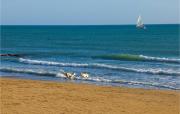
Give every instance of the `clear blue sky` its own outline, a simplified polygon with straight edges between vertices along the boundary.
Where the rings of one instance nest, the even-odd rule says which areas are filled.
[[[180,23],[179,16],[178,8],[179,0],[1,0],[1,24],[8,25],[16,24],[21,25],[30,25],[28,24],[35,25],[80,25],[113,24],[135,24],[138,16],[140,13],[145,23],[149,24],[176,23]]]

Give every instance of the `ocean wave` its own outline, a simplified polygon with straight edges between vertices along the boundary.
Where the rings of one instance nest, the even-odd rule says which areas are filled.
[[[45,76],[60,77],[64,77],[65,79],[64,73],[63,75],[64,71],[64,70],[60,69],[62,70],[59,70],[59,72],[48,71],[44,69],[31,69],[17,68],[5,67],[3,68],[4,67],[0,68],[0,71],[4,72],[17,73],[23,73],[36,75]]]
[[[122,67],[109,65],[101,64],[96,64],[98,67],[110,69],[115,70],[117,70],[129,72],[144,73],[152,74],[163,75],[171,75],[180,76],[180,72],[179,71],[169,70],[165,70],[158,68],[160,69],[155,68],[157,69],[150,68],[146,69],[138,68],[132,68]]]
[[[84,64],[72,63],[65,63],[57,62],[49,61],[35,60],[29,59],[19,58],[19,61],[25,63],[33,64],[46,65],[60,66],[73,67],[88,67],[88,64]]]
[[[167,58],[163,57],[164,58],[159,57],[155,57],[142,55],[139,55],[139,57],[141,57],[147,60],[152,60],[162,62],[167,62],[176,63],[180,63],[180,59]]]
[[[40,65],[50,65],[54,66],[69,67],[81,67],[96,68],[107,69],[116,70],[129,72],[144,73],[152,74],[161,75],[171,75],[180,76],[180,72],[178,71],[171,70],[169,69],[170,70],[165,70],[158,68],[160,69],[147,68],[149,69],[137,68],[130,68],[117,66],[104,64],[95,63],[89,64],[85,63],[87,64],[75,63],[68,63],[56,62],[48,61],[36,60],[28,59],[20,58],[19,61],[23,63],[33,64]]]
[[[6,67],[8,68],[0,68],[0,71],[5,72],[21,73],[33,74],[37,75],[50,76],[55,76],[56,74],[57,73],[51,72],[49,72],[45,70],[40,69],[36,70],[32,69],[24,69],[16,68],[12,68]]]
[[[122,60],[137,61],[151,61],[158,62],[173,63],[180,63],[180,59],[167,58],[163,57],[156,57],[141,55],[124,54],[114,54],[110,55],[105,55],[99,56],[95,56],[95,58],[107,59]]]
[[[115,83],[129,85],[138,85],[151,86],[161,88],[173,89],[175,90],[180,89],[180,88],[178,88],[171,86],[158,83],[154,82],[153,83],[147,82],[132,81],[120,80],[116,80],[106,79],[102,77],[94,77],[92,76],[87,78],[83,78],[79,76],[77,76],[73,79],[75,80],[90,81],[96,82],[111,83]],[[55,72],[51,72],[46,70],[40,69],[26,69],[14,68],[6,67],[8,68],[4,67],[6,68],[0,68],[0,71],[4,72],[17,73],[22,73],[29,74],[44,76],[49,76],[61,78],[66,78],[63,73],[64,71]]]
[[[145,82],[133,81],[119,80],[115,80],[111,82],[115,83],[119,83],[131,85],[138,85],[151,86],[160,88],[164,88],[176,90],[179,90],[180,88],[178,88],[168,85],[161,84],[156,82]]]
[[[117,79],[113,80],[107,79],[100,77],[90,77],[84,80],[99,82],[111,83],[115,83],[129,85],[138,85],[149,86],[161,88],[173,89],[174,90],[179,90],[180,88],[177,88],[169,85],[165,85],[160,83],[154,82],[146,82],[134,81],[120,80],[115,80]]]

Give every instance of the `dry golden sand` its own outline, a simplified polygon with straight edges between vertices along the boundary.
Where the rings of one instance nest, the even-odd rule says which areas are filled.
[[[84,84],[62,83],[56,82],[40,81],[28,80],[9,78],[0,78],[1,88],[1,105],[0,103],[1,110],[1,114],[179,114],[179,91],[150,90],[140,89],[135,89],[116,87],[109,87],[90,85]]]

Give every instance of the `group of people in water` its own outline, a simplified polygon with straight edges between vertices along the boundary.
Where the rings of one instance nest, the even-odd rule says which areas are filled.
[[[74,73],[67,72],[62,73],[65,74],[63,75],[67,77],[66,78],[70,79],[74,79],[76,75],[76,73],[72,72]],[[86,72],[81,72],[80,75],[82,78],[88,78],[89,76],[90,75]]]

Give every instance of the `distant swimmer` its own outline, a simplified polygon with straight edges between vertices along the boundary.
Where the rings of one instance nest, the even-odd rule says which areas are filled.
[[[64,74],[66,77],[66,78],[70,79],[74,79],[76,74],[74,73],[65,72]]]
[[[90,75],[86,72],[81,72],[81,77],[86,78],[90,77],[88,76]]]

